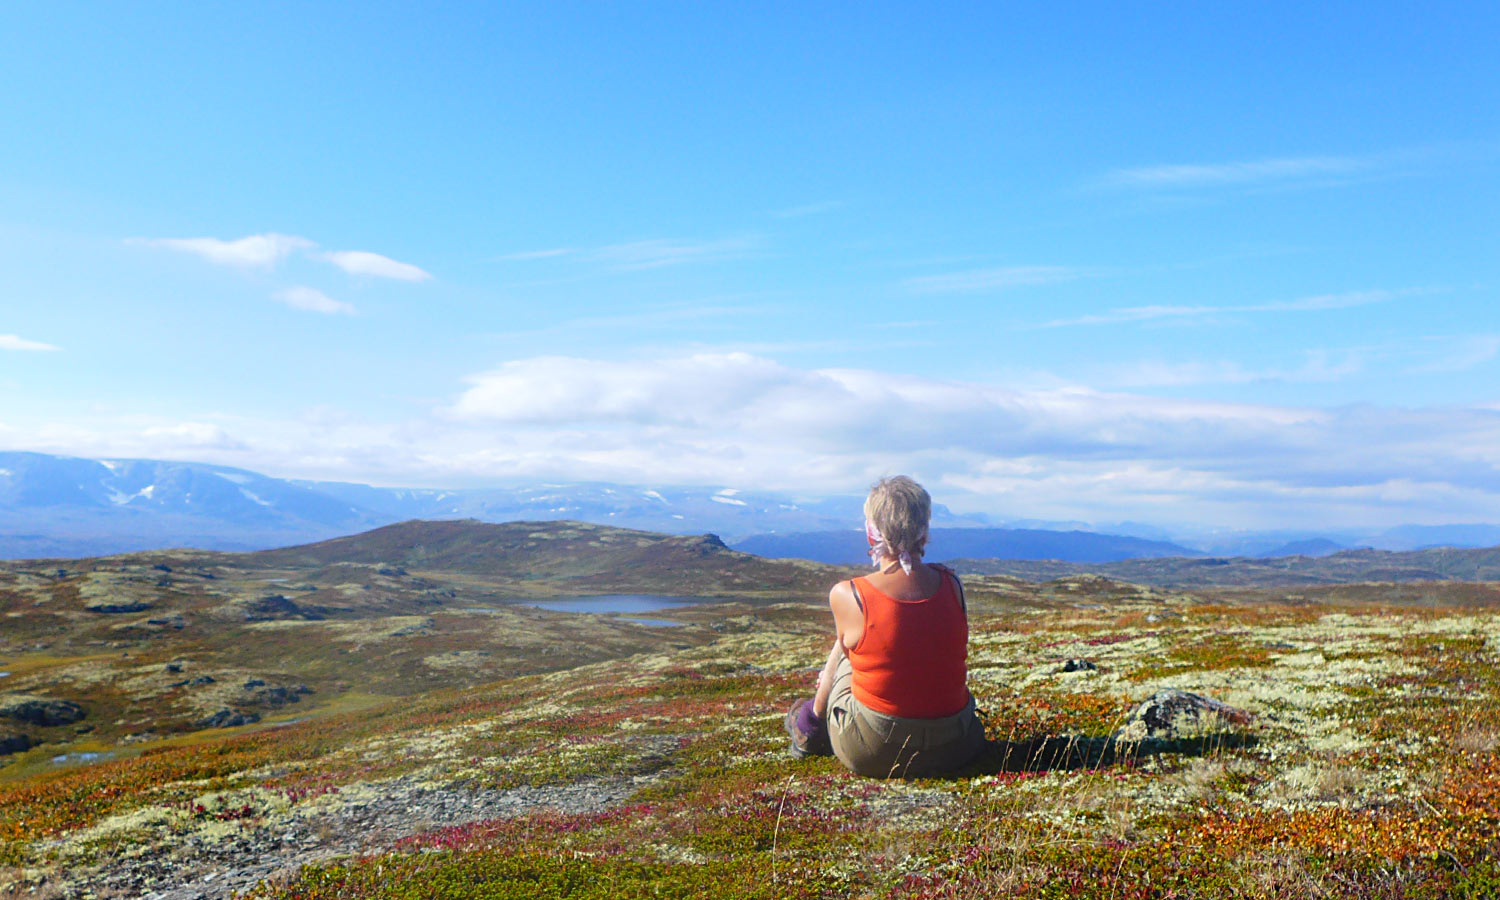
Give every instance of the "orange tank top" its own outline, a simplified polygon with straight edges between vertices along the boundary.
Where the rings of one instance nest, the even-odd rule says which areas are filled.
[[[862,601],[865,623],[863,634],[855,647],[847,651],[852,669],[852,693],[862,704],[880,713],[906,718],[940,718],[960,712],[967,704],[966,661],[968,636],[966,614],[955,588],[956,576],[943,569],[941,585],[933,596],[915,601],[898,600],[878,591],[864,576],[853,580],[857,596]]]

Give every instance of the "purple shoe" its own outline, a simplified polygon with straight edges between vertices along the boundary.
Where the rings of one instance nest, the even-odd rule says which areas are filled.
[[[801,758],[811,755],[833,755],[826,723],[822,718],[814,714],[811,700],[798,700],[789,710],[784,720],[785,728],[791,739],[790,749],[796,757]]]

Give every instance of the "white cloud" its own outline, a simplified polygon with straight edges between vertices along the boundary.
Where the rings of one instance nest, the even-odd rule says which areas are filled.
[[[320,258],[353,275],[363,275],[414,282],[432,278],[429,273],[414,265],[397,261],[382,255],[365,251],[331,251],[319,254]]]
[[[406,421],[372,422],[326,410],[284,421],[200,416],[194,422],[90,419],[86,427],[49,422],[0,424],[0,445],[109,458],[166,457],[201,459],[286,476],[434,486],[530,482],[610,481],[656,486],[686,484],[820,494],[859,491],[880,475],[907,471],[926,483],[940,502],[1012,516],[1061,520],[1189,522],[1232,527],[1379,525],[1494,520],[1500,512],[1500,409],[1456,406],[1319,408],[1205,402],[1075,386],[1020,390],[992,383],[921,378],[867,369],[800,369],[740,352],[654,360],[520,358],[474,375],[445,408]]]
[[[293,308],[325,314],[337,314],[354,315],[356,311],[353,305],[330,297],[322,292],[307,286],[294,286],[274,293],[273,299]]]
[[[199,422],[186,422],[173,425],[156,426],[145,428],[141,434],[148,440],[174,448],[231,450],[242,449],[244,445],[219,425]]]
[[[231,240],[207,237],[189,238],[137,239],[131,242],[195,255],[214,264],[245,268],[272,268],[295,253],[315,251],[319,244],[304,237],[274,233],[264,233]],[[332,264],[352,275],[363,275],[407,281],[424,281],[432,276],[419,267],[368,251],[328,251],[312,254],[316,258]]]
[[[25,339],[13,334],[0,334],[0,350],[15,351],[57,351],[61,349],[54,345]]]
[[[878,433],[883,444],[922,445],[929,438],[919,431],[887,429],[882,423],[952,416],[964,426],[943,438],[950,444],[988,452],[1009,452],[1054,442],[1089,443],[1083,422],[1107,445],[1134,433],[1143,439],[1164,421],[1210,421],[1227,428],[1264,428],[1304,421],[1316,412],[1102,393],[1083,388],[1023,392],[979,383],[941,381],[850,369],[801,370],[745,353],[706,353],[675,359],[640,361],[611,361],[548,357],[517,360],[467,379],[470,386],[446,412],[456,420],[524,426],[629,426],[698,429],[721,435],[768,432],[838,448],[867,432]]]
[[[1122,169],[1110,173],[1104,180],[1107,185],[1122,187],[1155,188],[1184,188],[1224,186],[1279,181],[1289,181],[1319,177],[1351,175],[1370,168],[1377,163],[1373,158],[1345,156],[1306,156],[1207,164],[1171,164]]]
[[[871,476],[909,470],[950,491],[972,492],[964,506],[1053,518],[1137,518],[1256,525],[1315,522],[1440,520],[1500,508],[1500,415],[1484,409],[1321,409],[1169,399],[1077,387],[1020,391],[989,384],[916,378],[866,370],[800,370],[744,354],[704,354],[666,361],[610,361],[550,358],[517,360],[476,376],[446,413],[448,423],[463,433],[491,433],[499,442],[468,458],[468,464],[534,473],[539,477],[699,483],[727,482],[799,490],[858,490]],[[1331,378],[1358,361],[1313,355],[1304,366],[1279,377]],[[1230,369],[1210,377],[1257,377]]]
[[[1083,270],[1060,266],[1013,266],[976,269],[944,274],[908,278],[903,283],[906,288],[917,293],[966,293],[1003,290],[1018,287],[1046,284],[1076,279],[1086,274]]]
[[[192,254],[214,264],[248,268],[267,268],[273,266],[294,252],[311,249],[317,246],[314,242],[302,237],[272,233],[265,233],[227,241],[211,237],[169,239],[149,239],[138,242],[147,245]]]

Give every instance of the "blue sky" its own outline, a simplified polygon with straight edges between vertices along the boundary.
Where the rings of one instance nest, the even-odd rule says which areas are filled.
[[[0,447],[62,453],[211,460],[286,476],[448,486],[600,479],[829,493],[857,490],[878,474],[909,470],[952,507],[1017,517],[1257,527],[1500,520],[1500,64],[1492,48],[1500,17],[1494,4],[1298,4],[969,6],[620,4],[461,5],[54,4],[9,10],[0,53]]]

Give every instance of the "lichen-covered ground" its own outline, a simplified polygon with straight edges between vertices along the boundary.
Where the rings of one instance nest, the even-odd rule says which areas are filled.
[[[18,896],[102,896],[201,883],[256,859],[254,898],[745,897],[1500,897],[1500,615],[1484,608],[1311,602],[1233,602],[1085,582],[1032,591],[1032,603],[1006,603],[999,581],[973,605],[970,681],[994,745],[975,765],[949,779],[856,779],[829,759],[790,760],[780,717],[789,703],[810,690],[813,667],[826,652],[827,610],[787,603],[724,619],[713,641],[382,704],[237,736],[156,747],[141,756],[0,784],[0,881]],[[1107,741],[1137,701],[1166,686],[1198,692],[1255,713],[1254,725],[1137,743]],[[1098,669],[1063,673],[1068,658],[1091,660]],[[136,871],[131,888],[109,878]]]

